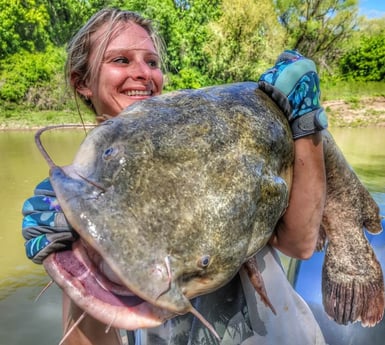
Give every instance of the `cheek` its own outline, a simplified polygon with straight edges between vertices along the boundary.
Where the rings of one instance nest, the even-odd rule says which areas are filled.
[[[125,76],[121,68],[112,68],[108,66],[110,68],[102,68],[100,71],[99,80],[98,85],[99,83],[99,88],[109,88],[113,87],[114,88],[119,85],[125,80]]]
[[[162,72],[159,70],[155,71],[154,70],[152,77],[154,83],[156,87],[157,91],[159,94],[162,93],[164,80],[164,76]]]

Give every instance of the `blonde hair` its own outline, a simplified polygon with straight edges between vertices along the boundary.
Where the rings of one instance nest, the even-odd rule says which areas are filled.
[[[160,58],[161,66],[164,67],[164,44],[161,38],[157,33],[151,20],[144,18],[137,13],[113,8],[106,8],[94,14],[82,28],[76,33],[67,46],[67,60],[65,66],[65,74],[66,80],[73,90],[76,98],[78,97],[90,108],[95,112],[89,99],[77,92],[76,88],[88,81],[91,83],[97,82],[98,72],[108,45],[111,39],[117,35],[122,26],[122,23],[132,22],[144,28],[149,35]],[[108,25],[105,31],[102,35],[96,46],[91,38],[92,34],[104,25]],[[95,59],[90,63],[89,58],[92,49],[96,49]]]

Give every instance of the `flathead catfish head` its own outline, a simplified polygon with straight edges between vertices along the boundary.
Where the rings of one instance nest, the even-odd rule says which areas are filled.
[[[293,155],[293,147],[290,131],[282,114],[269,98],[259,91],[255,83],[240,83],[195,90],[178,91],[134,104],[117,117],[104,123],[93,130],[84,141],[71,165],[62,169],[58,167],[51,169],[51,181],[66,216],[83,241],[102,257],[123,285],[151,304],[181,315],[191,310],[190,298],[215,290],[225,284],[236,274],[243,263],[266,244],[279,218],[287,206]]]

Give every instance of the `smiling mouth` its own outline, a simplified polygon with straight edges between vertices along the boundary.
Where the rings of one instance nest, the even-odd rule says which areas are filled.
[[[132,91],[127,91],[123,93],[124,95],[129,96],[150,96],[152,95],[152,91],[150,90],[143,91],[137,90],[130,90]]]

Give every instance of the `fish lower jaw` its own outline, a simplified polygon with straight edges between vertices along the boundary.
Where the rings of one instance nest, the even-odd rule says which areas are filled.
[[[80,265],[84,266],[85,273],[80,274],[86,277],[90,274],[97,284],[107,292],[122,296],[133,296],[137,297],[134,293],[125,286],[123,284],[117,276],[99,254],[98,254],[83,241],[80,239],[73,244],[72,249],[72,254],[74,255],[74,259],[78,260]],[[79,280],[81,280],[81,276],[77,276]]]
[[[147,302],[125,289],[121,288],[117,288],[113,282],[106,287],[104,279],[101,285],[94,273],[89,270],[82,262],[77,259],[72,250],[67,250],[52,254],[44,260],[44,266],[47,272],[60,287],[71,299],[76,304],[89,315],[103,323],[112,327],[133,330],[141,328],[149,328],[158,326],[168,319],[174,316],[171,312],[156,307]],[[111,286],[115,286],[112,290],[108,290]]]

